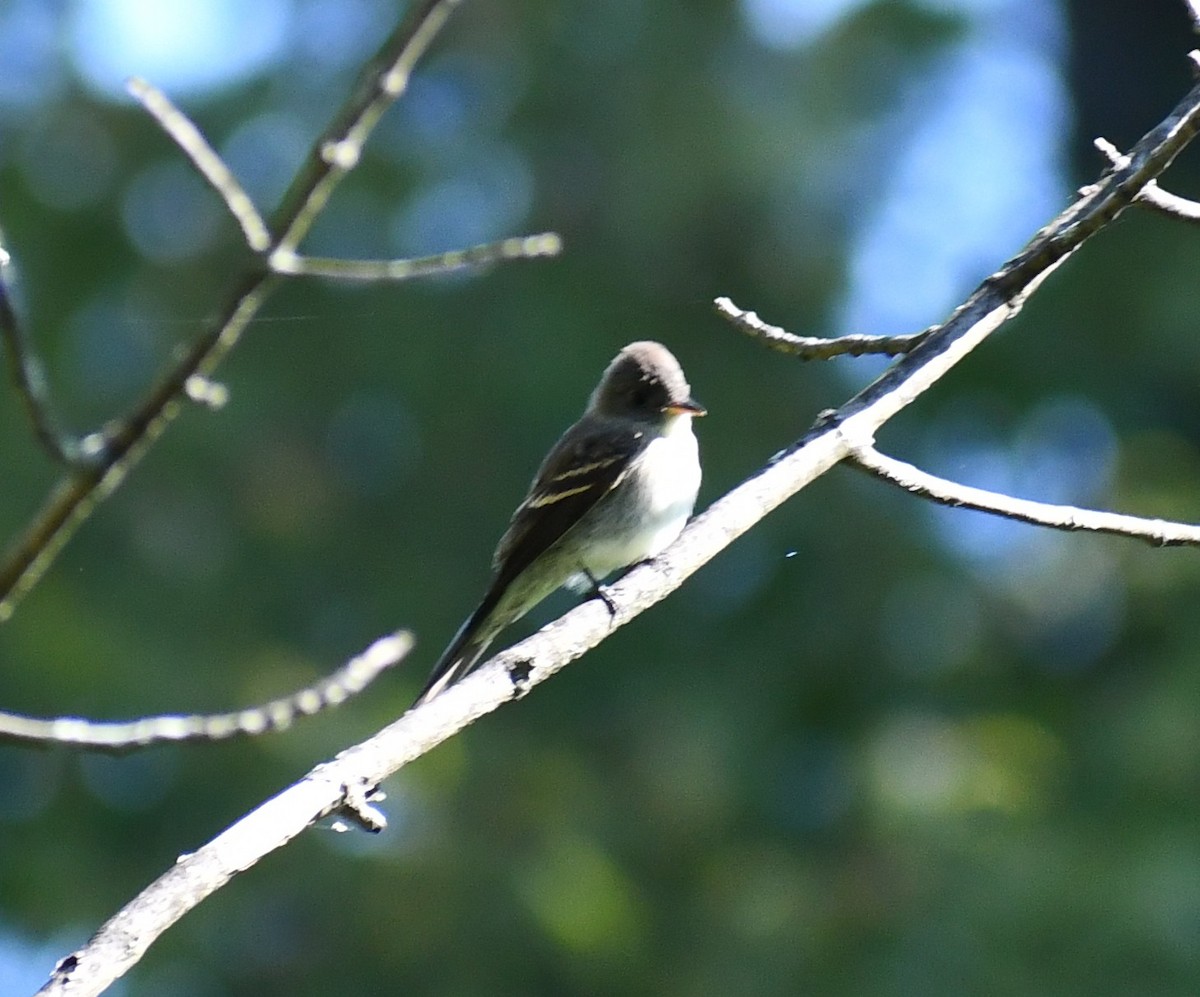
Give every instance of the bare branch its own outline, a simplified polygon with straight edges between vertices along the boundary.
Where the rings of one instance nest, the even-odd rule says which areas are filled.
[[[86,520],[98,502],[109,495],[173,420],[189,394],[188,385],[203,388],[281,279],[265,265],[253,266],[242,275],[215,320],[127,417],[86,438],[81,445],[86,454],[96,457],[56,485],[41,509],[0,561],[0,623],[10,617],[18,601],[34,586],[81,523]],[[459,0],[419,0],[381,48],[323,138],[319,140],[284,198],[273,229],[283,233],[271,252],[295,256],[298,243],[309,230],[337,184],[358,161],[362,147],[385,110],[405,90],[411,70]],[[191,126],[181,115],[168,129],[177,140]],[[208,403],[216,396],[201,392],[203,402]]]
[[[4,341],[5,351],[12,379],[38,441],[52,459],[70,468],[90,463],[92,458],[86,454],[79,440],[59,428],[50,403],[44,370],[25,334],[19,319],[12,305],[4,272],[11,259],[7,251],[0,247],[0,336]]]
[[[1027,500],[954,482],[925,472],[908,463],[886,456],[868,444],[852,445],[849,463],[891,484],[917,495],[948,506],[972,509],[1027,523],[1065,531],[1089,531],[1123,536],[1142,540],[1156,546],[1200,546],[1200,526],[1132,516]]]
[[[1189,222],[1200,222],[1200,203],[1162,190],[1156,181],[1150,181],[1138,195],[1137,201],[1170,217]],[[1099,137],[1094,140],[1094,146],[1115,166],[1122,166],[1127,160],[1113,144],[1103,137]]]
[[[162,91],[140,77],[132,77],[126,83],[128,90],[176,143],[196,169],[222,199],[241,228],[247,245],[253,252],[264,252],[271,246],[271,237],[265,222],[249,196],[229,168],[187,116],[177,108]]]
[[[561,252],[562,242],[557,233],[547,232],[524,237],[516,237],[424,257],[388,260],[349,260],[300,256],[280,250],[272,254],[269,262],[274,272],[285,275],[366,281],[401,280],[452,272],[470,266],[481,266],[507,260],[555,256]]]
[[[742,331],[773,349],[806,360],[823,360],[842,355],[860,356],[867,354],[900,355],[908,352],[933,332],[933,327],[918,333],[893,336],[849,335],[828,339],[795,335],[779,327],[767,324],[754,312],[741,310],[727,296],[714,299],[715,310]]]
[[[249,276],[224,310],[216,326],[193,344],[179,363],[155,386],[127,419],[106,427],[104,431],[86,436],[80,445],[86,453],[95,457],[58,482],[36,516],[6,553],[0,565],[0,623],[10,617],[16,604],[37,582],[76,530],[89,516],[99,501],[108,497],[179,412],[181,399],[188,396],[186,386],[197,374],[205,380],[234,345],[264,301],[276,278],[260,274]]]
[[[1115,170],[1039,232],[1024,250],[983,283],[949,319],[875,381],[693,521],[671,547],[652,562],[641,565],[606,590],[606,600],[590,599],[526,640],[497,655],[471,675],[360,744],[348,749],[254,810],[196,852],[182,858],[97,931],[88,945],[64,959],[40,994],[46,997],[88,997],[99,993],[131,967],[164,930],[231,879],[323,817],[355,804],[347,787],[373,786],[488,712],[526,692],[678,588],[693,573],[795,493],[870,440],[884,423],[919,397],[1023,306],[1024,302],[1059,264],[1133,202],[1142,187],[1167,167],[1200,129],[1200,88],[1195,87],[1165,121],[1136,144],[1127,165]]]
[[[336,706],[368,687],[380,674],[403,660],[413,645],[412,636],[404,631],[380,639],[332,674],[303,689],[260,706],[222,714],[145,717],[131,722],[101,722],[71,717],[44,720],[0,713],[0,742],[38,746],[60,745],[118,754],[166,742],[213,741],[285,730],[300,716],[308,716]]]

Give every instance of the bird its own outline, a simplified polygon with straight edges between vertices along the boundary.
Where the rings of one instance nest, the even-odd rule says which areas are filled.
[[[517,506],[493,556],[491,581],[475,611],[463,623],[438,660],[413,707],[426,703],[474,669],[495,637],[558,588],[565,586],[605,598],[599,582],[610,574],[658,555],[679,536],[693,511],[701,480],[698,444],[692,426],[693,418],[706,415],[706,409],[694,399],[680,363],[663,344],[639,340],[624,347],[606,368],[581,417],[559,439],[542,462],[523,501]]]

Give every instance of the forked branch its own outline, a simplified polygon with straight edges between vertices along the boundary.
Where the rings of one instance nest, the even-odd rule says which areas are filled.
[[[1162,190],[1156,181],[1152,181],[1140,192],[1137,201],[1169,217],[1193,223],[1200,222],[1200,203]],[[1102,136],[1094,140],[1094,146],[1114,165],[1121,165],[1125,158],[1113,144]]]
[[[394,261],[306,260],[296,251],[340,181],[358,164],[365,143],[385,110],[405,91],[413,68],[459,0],[421,0],[383,45],[331,126],[314,145],[270,225],[198,129],[159,91],[144,81],[132,80],[130,88],[220,197],[238,224],[251,256],[214,322],[192,344],[129,415],[76,443],[58,431],[44,397],[40,370],[22,338],[6,293],[0,285],[0,324],[17,382],[39,439],[71,471],[54,488],[35,517],[0,562],[0,623],[11,615],[17,602],[35,585],[73,533],[149,449],[190,398],[209,404],[216,396],[202,389],[212,384],[212,374],[239,339],[281,277],[299,275],[361,280],[403,279],[456,270],[464,266],[552,255],[560,250],[558,237],[549,233],[414,260]]]

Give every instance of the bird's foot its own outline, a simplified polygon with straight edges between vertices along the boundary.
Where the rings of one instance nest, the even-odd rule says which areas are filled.
[[[597,580],[590,571],[585,568],[583,572],[591,586],[589,593],[590,597],[597,598],[603,602],[608,611],[611,618],[615,618],[617,610],[616,606],[604,587]]]

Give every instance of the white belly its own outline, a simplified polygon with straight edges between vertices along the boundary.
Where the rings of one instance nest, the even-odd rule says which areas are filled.
[[[665,432],[649,443],[637,466],[620,486],[640,492],[637,504],[645,514],[637,529],[615,530],[602,537],[597,537],[589,547],[587,565],[593,576],[599,579],[619,569],[656,556],[679,536],[693,510],[701,479],[696,438],[692,432],[690,415],[681,415],[672,419]]]

